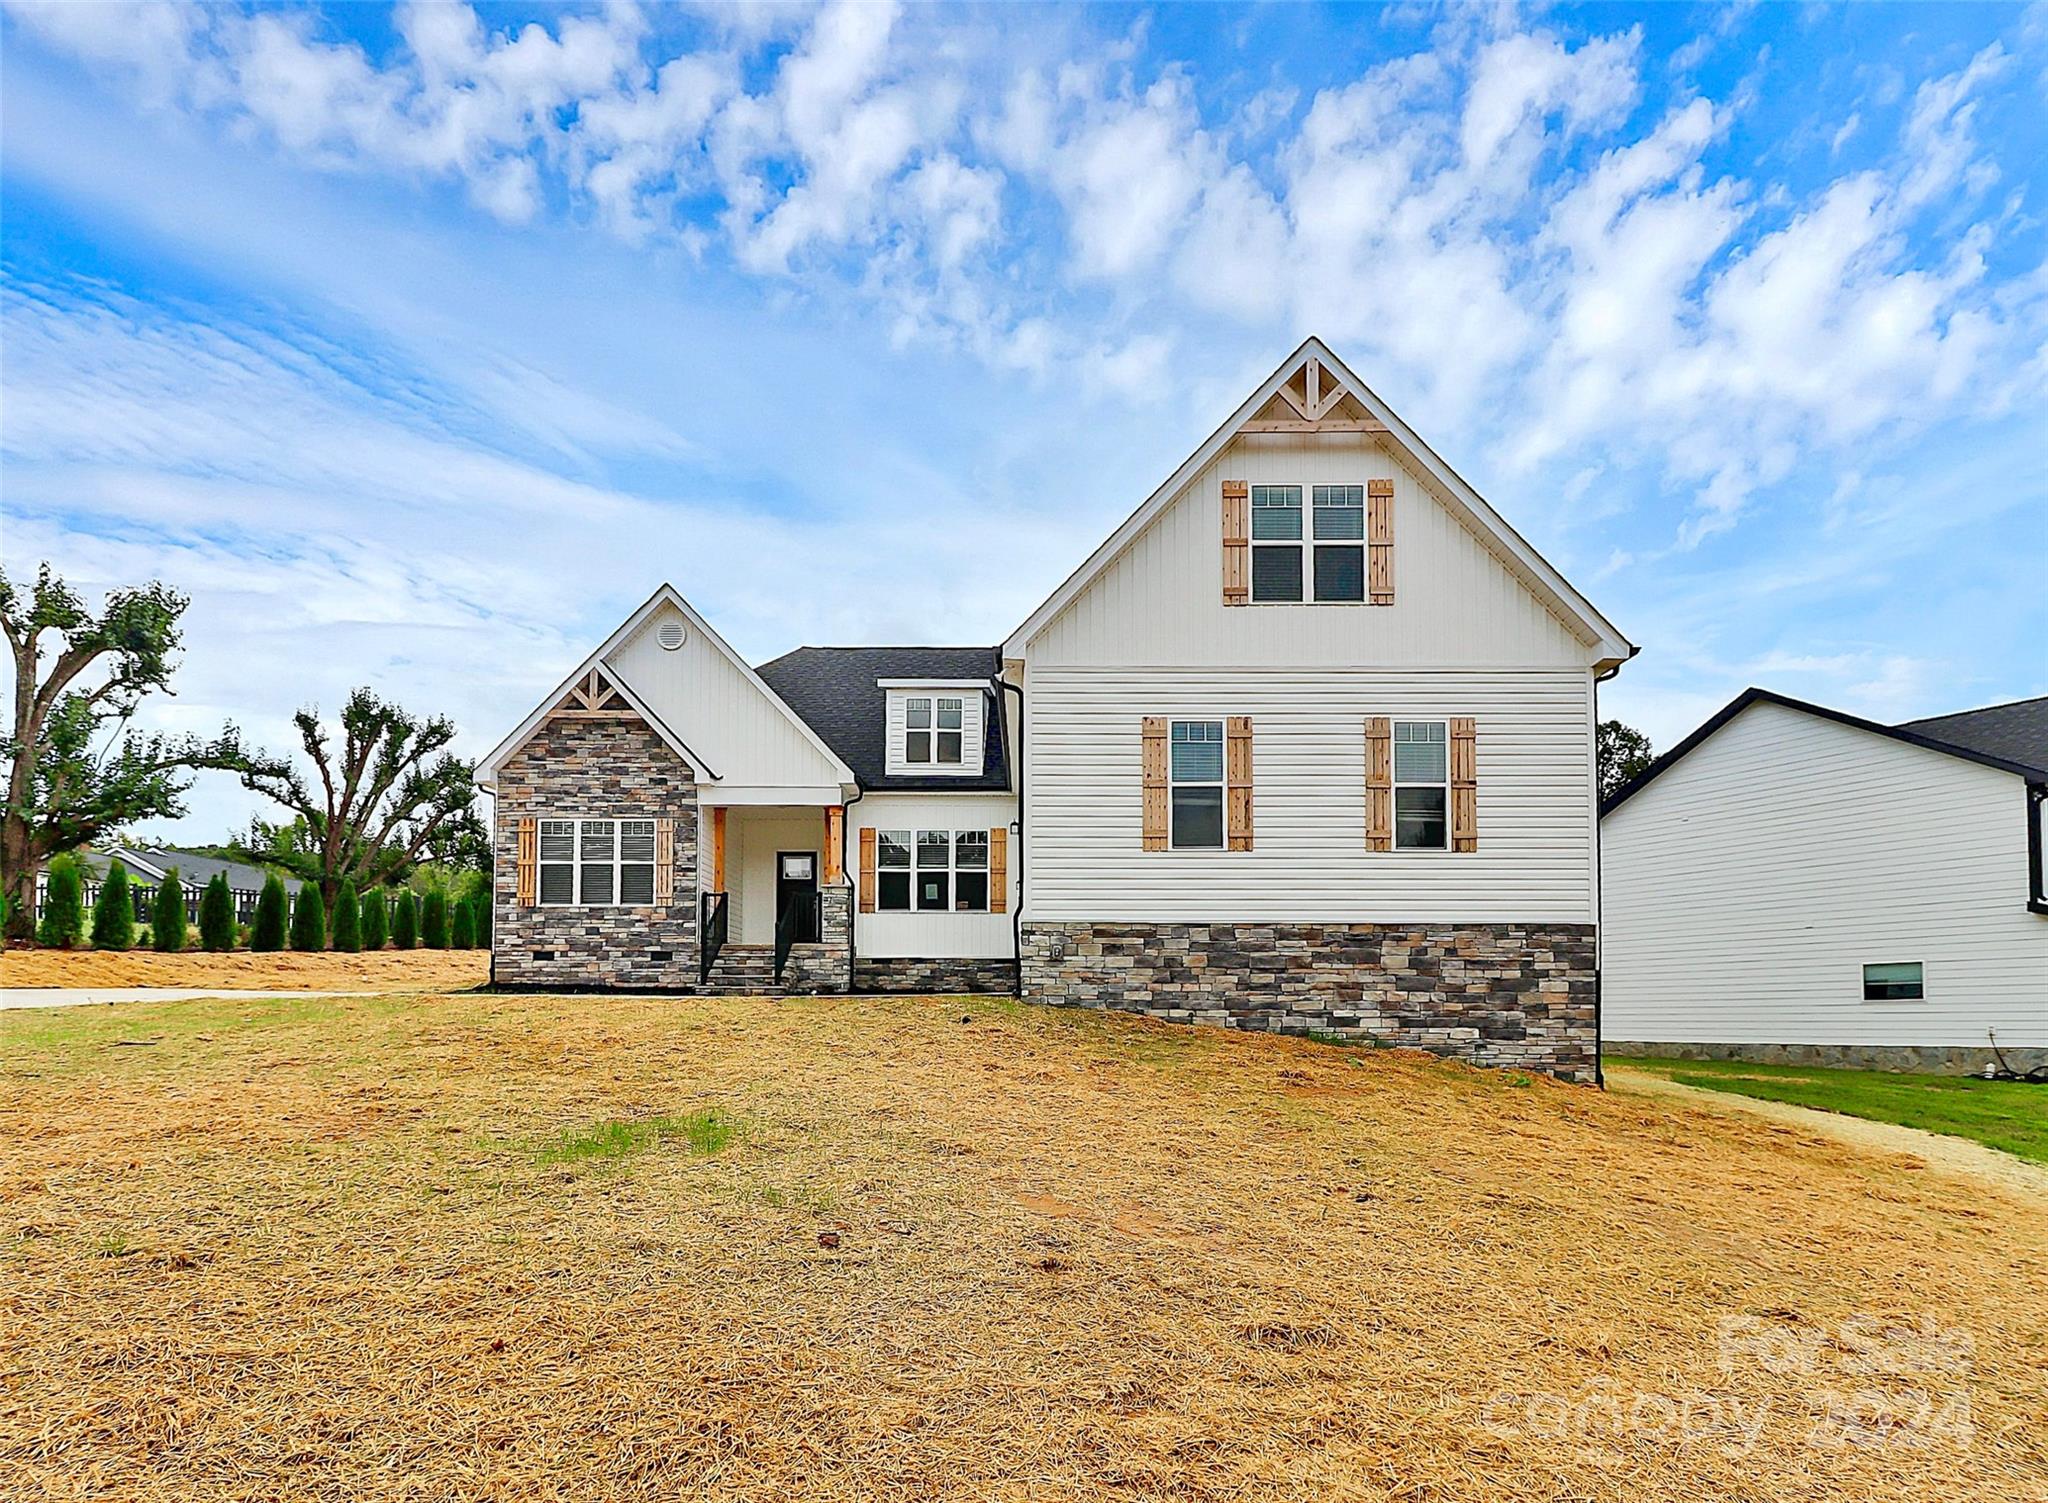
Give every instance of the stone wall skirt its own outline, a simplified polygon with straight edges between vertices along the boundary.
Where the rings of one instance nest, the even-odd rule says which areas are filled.
[[[1018,966],[1012,958],[998,958],[877,958],[859,957],[854,964],[854,989],[859,992],[944,995],[963,994],[1009,994],[1015,990]]]
[[[1676,1043],[1609,1041],[1605,1050],[1610,1057],[1643,1057],[1688,1060],[1717,1060],[1796,1065],[1810,1065],[1893,1072],[1978,1075],[1998,1062],[1992,1048],[1967,1046],[1773,1043]],[[2005,1063],[2018,1073],[2048,1064],[2048,1047],[2004,1047]]]
[[[1326,1034],[1424,1050],[1480,1065],[1521,1067],[1587,1083],[1596,1078],[1595,929],[1585,924],[1024,923],[1022,988],[1026,1001],[1129,1011],[1169,1020],[1301,1034]]]

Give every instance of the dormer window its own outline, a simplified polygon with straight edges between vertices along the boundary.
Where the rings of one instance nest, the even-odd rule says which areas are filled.
[[[913,765],[934,763],[957,766],[963,761],[963,698],[956,696],[912,696],[905,700],[904,762]]]
[[[888,703],[888,770],[891,775],[969,776],[981,773],[987,690],[977,683],[930,680],[882,681]]]

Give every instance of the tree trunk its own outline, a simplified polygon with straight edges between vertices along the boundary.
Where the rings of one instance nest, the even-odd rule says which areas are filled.
[[[29,838],[26,822],[10,814],[0,824],[0,872],[4,872],[4,885],[9,901],[5,938],[10,939],[32,939],[37,918],[36,883],[37,868],[29,853]]]

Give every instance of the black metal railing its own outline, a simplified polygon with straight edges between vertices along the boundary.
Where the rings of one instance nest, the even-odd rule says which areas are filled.
[[[816,939],[820,931],[821,913],[819,893],[793,893],[778,919],[775,932],[774,965],[774,979],[778,986],[782,984],[787,958],[795,943]]]
[[[721,892],[700,893],[700,984],[707,980],[713,966],[728,937],[728,894]]]

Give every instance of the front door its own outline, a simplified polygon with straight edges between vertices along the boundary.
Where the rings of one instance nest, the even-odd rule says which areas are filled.
[[[801,899],[801,907],[790,936],[792,942],[814,942],[819,939],[817,894],[818,890],[817,852],[784,851],[777,854],[776,910],[778,917],[789,912],[792,900]]]

